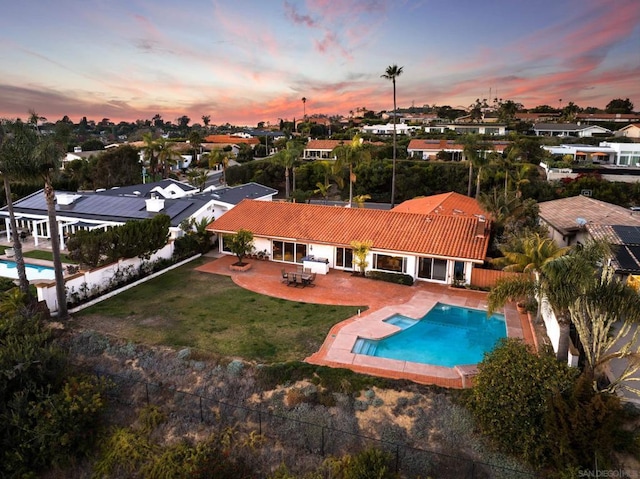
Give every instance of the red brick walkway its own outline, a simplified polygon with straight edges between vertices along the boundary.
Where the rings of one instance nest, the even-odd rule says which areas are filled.
[[[455,369],[398,361],[350,353],[358,333],[366,337],[390,334],[390,325],[381,321],[398,311],[413,317],[421,317],[437,302],[441,302],[478,309],[486,309],[486,293],[454,288],[421,281],[410,287],[354,276],[348,272],[333,269],[326,275],[317,275],[313,287],[300,287],[288,286],[282,282],[281,270],[290,271],[296,268],[292,265],[267,261],[247,260],[251,265],[251,270],[243,272],[231,271],[229,266],[236,261],[236,257],[224,256],[196,268],[200,271],[231,276],[234,283],[246,289],[259,293],[288,300],[321,304],[363,306],[361,314],[337,324],[332,328],[320,349],[304,360],[311,363],[336,367],[345,367],[358,372],[397,379],[408,379],[420,383],[459,388],[463,387],[461,372]],[[507,305],[504,311],[507,322],[508,337],[523,337],[526,342],[533,344],[533,337],[527,316],[518,314],[514,305]]]

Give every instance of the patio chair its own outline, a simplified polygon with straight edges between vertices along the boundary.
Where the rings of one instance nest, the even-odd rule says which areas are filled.
[[[284,283],[288,283],[288,274],[285,270],[284,268],[281,269],[282,281]]]

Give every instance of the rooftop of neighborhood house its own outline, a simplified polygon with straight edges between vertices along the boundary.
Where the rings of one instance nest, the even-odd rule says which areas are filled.
[[[311,139],[304,148],[307,150],[328,150],[330,151],[337,147],[341,145],[347,145],[351,144],[351,140],[324,140]],[[365,141],[364,144],[368,144],[378,146],[384,145],[384,142],[375,142]]]
[[[612,263],[617,273],[627,274],[640,274],[640,226],[614,225],[595,225],[587,224],[586,227],[592,237],[597,240],[605,241],[614,246]]]
[[[569,123],[538,123],[533,126],[534,130],[562,131],[579,131],[589,129],[599,129],[603,131],[611,131],[606,128],[596,125],[583,124]]]
[[[451,140],[447,140],[443,139],[439,140],[419,139],[412,139],[409,143],[407,150],[451,150],[462,151],[465,147],[462,143]],[[486,144],[491,146],[489,148],[499,152],[502,152],[512,143],[507,141],[487,141]]]
[[[204,142],[213,143],[236,144],[243,144],[256,145],[260,143],[259,139],[254,137],[248,138],[244,138],[239,136],[225,135],[209,135],[204,138]]]
[[[466,259],[478,262],[484,261],[489,241],[488,224],[478,217],[430,215],[358,208],[342,208],[330,206],[294,203],[245,200],[207,227],[210,231],[233,234],[241,229],[251,231],[254,236],[348,246],[354,240],[361,241],[372,240],[374,249],[395,252],[405,252]]]
[[[155,183],[88,193],[66,193],[74,198],[69,204],[56,204],[56,210],[59,216],[81,220],[91,220],[99,222],[124,222],[131,220],[151,218],[159,213],[147,211],[146,199],[150,199],[142,194],[139,196],[126,192],[142,190],[148,195],[160,186],[175,186],[175,180],[165,180]],[[227,187],[186,196],[163,199],[164,203],[160,213],[168,215],[171,219],[171,225],[177,227],[183,220],[188,218],[212,201],[229,205],[234,205],[246,198],[261,198],[274,195],[278,191],[255,183],[250,183],[234,187]],[[47,217],[47,207],[43,189],[13,203],[16,215],[26,215]],[[5,206],[0,211],[0,215],[9,215]],[[66,192],[57,192],[58,195]]]
[[[395,207],[392,211],[399,212],[426,214],[434,214],[454,216],[488,216],[475,199],[455,192],[451,192],[425,197],[420,197],[405,201]]]
[[[539,203],[539,217],[560,231],[570,232],[578,230],[583,222],[601,225],[617,225],[640,226],[640,214],[623,207],[598,200],[582,195]]]

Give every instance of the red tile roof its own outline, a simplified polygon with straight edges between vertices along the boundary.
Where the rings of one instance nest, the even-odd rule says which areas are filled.
[[[351,208],[295,203],[245,200],[208,226],[208,230],[221,233],[234,233],[241,229],[251,231],[255,236],[347,246],[354,240],[372,240],[374,249],[434,256],[460,258],[480,262],[484,260],[489,242],[488,225],[475,217],[428,215],[359,208]]]
[[[256,145],[260,143],[259,139],[254,137],[250,138],[244,138],[236,136],[226,135],[210,135],[204,138],[204,142],[213,143],[236,144],[245,144]]]
[[[475,199],[455,192],[451,192],[427,197],[420,197],[405,201],[395,207],[392,211],[425,214],[435,214],[453,216],[488,216]]]

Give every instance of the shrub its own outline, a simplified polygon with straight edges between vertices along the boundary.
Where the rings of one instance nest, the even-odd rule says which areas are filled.
[[[366,274],[367,277],[372,279],[384,281],[392,283],[411,286],[415,282],[412,276],[405,274],[389,272],[375,271],[368,271]]]

